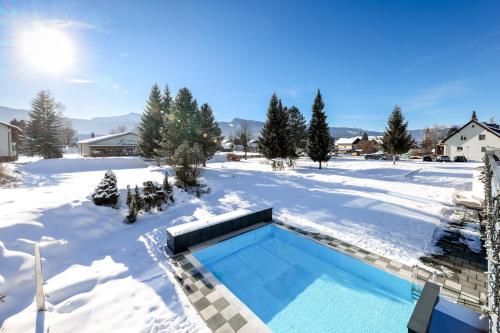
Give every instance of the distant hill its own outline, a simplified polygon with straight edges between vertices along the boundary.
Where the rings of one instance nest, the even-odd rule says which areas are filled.
[[[233,136],[238,134],[241,129],[241,124],[246,121],[250,129],[253,136],[256,137],[259,135],[260,131],[264,124],[264,123],[260,121],[250,120],[246,120],[239,118],[235,118],[228,122],[218,122],[224,136],[227,137]],[[344,137],[350,137],[362,135],[365,131],[368,135],[373,136],[382,135],[382,132],[366,130],[358,128],[340,127],[331,127],[330,130],[332,134],[335,138]]]
[[[135,113],[126,114],[118,116],[98,117],[87,119],[69,118],[73,126],[77,131],[79,133],[89,133],[93,132],[96,133],[107,134],[113,129],[115,129],[119,126],[125,126],[129,130],[135,130],[135,129],[141,118],[141,114]]]
[[[137,113],[124,114],[126,115],[113,116],[95,117],[90,119],[68,118],[79,135],[79,137],[85,137],[85,134],[89,134],[93,132],[96,134],[108,134],[113,129],[115,129],[119,126],[124,126],[129,130],[134,130],[141,119],[141,114]],[[8,122],[15,118],[19,120],[22,119],[28,120],[29,111],[21,109],[16,109],[0,106],[0,122]]]
[[[28,118],[28,111],[23,109],[7,108],[9,107],[0,106],[0,121],[8,123],[9,122],[13,119],[15,118],[19,120]]]
[[[125,115],[96,117],[89,119],[69,118],[73,126],[77,131],[79,139],[88,138],[90,133],[101,134],[108,134],[112,129],[116,129],[119,126],[124,126],[129,130],[134,130],[141,119],[141,114],[137,113],[130,113]],[[229,137],[237,135],[241,128],[241,124],[246,121],[253,137],[257,138],[264,123],[261,121],[247,120],[239,118],[235,118],[227,122],[222,121],[218,123],[224,136]],[[330,130],[334,138],[359,136],[366,132],[370,136],[378,136],[383,134],[382,132],[363,129],[359,128],[341,127],[331,127]],[[8,122],[14,118],[19,119],[28,119],[28,110],[16,109],[0,106],[0,122]],[[420,141],[423,139],[424,129],[415,129],[410,131],[415,140]],[[441,126],[440,128],[445,135],[451,126]]]

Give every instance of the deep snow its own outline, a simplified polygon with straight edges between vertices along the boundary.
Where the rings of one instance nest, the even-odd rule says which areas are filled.
[[[36,327],[55,332],[119,331],[124,332],[194,332],[207,330],[174,280],[171,266],[163,252],[166,227],[224,213],[240,208],[269,205],[274,207],[274,216],[288,223],[322,232],[407,264],[414,264],[421,255],[433,251],[433,234],[444,218],[443,214],[450,208],[454,191],[467,191],[471,189],[473,168],[480,164],[447,164],[400,161],[395,167],[389,161],[369,161],[353,158],[343,158],[331,161],[326,169],[318,170],[315,163],[302,158],[295,170],[273,172],[267,161],[258,158],[239,162],[225,162],[221,153],[208,166],[202,178],[212,191],[199,199],[176,189],[176,203],[162,212],[140,216],[134,225],[122,224],[127,211],[124,204],[119,210],[94,206],[88,197],[110,166],[116,174],[123,202],[127,183],[133,186],[147,180],[162,181],[165,170],[135,158],[118,158],[96,159],[70,156],[57,160],[26,161],[18,166],[22,180],[16,188],[0,189],[0,293],[7,294],[5,303],[0,303],[0,323],[2,331],[15,332],[34,331]],[[33,259],[33,245],[41,241],[47,309],[46,313],[36,313],[34,304]]]

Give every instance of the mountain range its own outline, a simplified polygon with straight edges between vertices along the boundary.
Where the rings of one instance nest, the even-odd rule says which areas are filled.
[[[134,131],[141,118],[141,114],[137,113],[130,113],[125,115],[96,117],[90,119],[68,118],[78,133],[78,139],[88,138],[92,132],[98,135],[104,135],[109,133],[110,131],[119,127],[123,127]],[[242,123],[246,122],[249,129],[253,136],[257,137],[264,123],[261,121],[251,120],[247,120],[239,118],[235,118],[230,121],[220,121],[219,125],[224,136],[228,137],[237,135],[241,128]],[[359,136],[366,132],[370,136],[378,136],[383,134],[382,132],[350,127],[331,127],[330,130],[334,138]],[[10,108],[8,107],[0,106],[0,122],[8,122],[14,118],[27,120],[29,112],[27,110]],[[424,133],[424,129],[409,130],[415,140],[421,141]],[[443,131],[447,131],[450,126],[442,126]]]

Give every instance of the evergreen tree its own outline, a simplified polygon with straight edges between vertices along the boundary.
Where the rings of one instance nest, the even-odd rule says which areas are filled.
[[[24,133],[25,143],[25,150],[27,154],[31,156],[36,155],[41,155],[44,159],[62,157],[61,144],[61,129],[62,123],[61,118],[56,109],[58,107],[48,91],[41,90],[33,100],[28,122]]]
[[[267,112],[267,119],[261,131],[258,144],[259,150],[267,159],[282,158],[286,158],[289,150],[288,144],[287,125],[288,119],[287,115],[284,111],[281,101],[273,92]]]
[[[284,143],[285,145],[284,150],[285,148],[285,155],[287,162],[288,166],[290,167],[294,165],[294,160],[299,157],[298,156],[298,152],[295,146],[295,144],[292,133],[291,120],[289,109],[285,106],[283,106],[283,111],[285,115],[286,119],[286,124],[285,133],[286,139]]]
[[[205,159],[202,166],[206,166],[206,161],[212,158],[219,147],[221,139],[222,132],[217,122],[216,121],[211,108],[206,102],[200,108],[200,115],[201,119],[200,130],[201,130],[200,143]]]
[[[133,197],[133,205],[137,213],[144,207],[143,200],[138,187],[136,184]]]
[[[126,202],[127,206],[130,207],[132,200],[132,196],[130,188],[130,185],[127,185]]]
[[[162,114],[164,117],[169,115],[171,113],[172,101],[173,103],[170,90],[168,84],[166,84],[161,100],[161,108]]]
[[[173,194],[173,187],[169,180],[168,175],[168,174],[166,171],[163,183],[163,189],[165,192],[166,196],[166,200],[167,202],[170,201],[173,203],[175,200]]]
[[[175,152],[171,159],[171,163],[176,167],[177,186],[184,188],[193,187],[198,185],[198,179],[201,174],[202,169],[201,167],[204,160],[203,152],[200,145],[197,143],[191,146],[188,141],[184,141],[175,151]]]
[[[413,139],[407,130],[408,123],[404,119],[401,109],[398,105],[396,105],[390,117],[385,131],[383,137],[383,142],[382,146],[385,152],[390,153],[393,157],[393,164],[395,164],[396,159],[396,155],[408,152],[411,147],[413,143]]]
[[[119,194],[117,186],[117,180],[115,174],[111,170],[107,170],[104,177],[91,195],[93,200],[96,205],[100,205],[115,206],[118,200]]]
[[[327,162],[330,158],[329,154],[330,150],[330,135],[327,121],[327,117],[323,110],[324,108],[324,104],[319,88],[312,108],[312,116],[308,130],[308,135],[307,152],[309,157],[314,161],[319,163],[319,169],[322,169],[322,162]]]
[[[155,186],[155,194],[156,206],[158,211],[162,211],[163,209],[163,204],[166,203],[167,199],[167,195],[162,186],[155,182],[154,184]]]
[[[129,198],[130,188],[131,187],[127,186],[127,200],[128,210],[129,212],[126,218],[127,219],[126,223],[132,223],[136,221],[137,216],[139,212],[142,207],[141,203],[142,199],[139,193],[139,190],[136,184],[134,196],[130,194],[130,200]]]
[[[297,107],[293,106],[288,109],[288,125],[292,143],[293,147],[293,152],[296,156],[301,151],[305,151],[307,144],[307,126],[305,118]]]
[[[478,121],[478,120],[477,116],[476,111],[473,111],[472,115],[471,120]]]
[[[153,182],[151,181],[147,181],[143,183],[143,209],[147,212],[148,212],[156,205],[156,201],[157,201],[155,196],[156,192],[156,188]]]
[[[158,151],[158,155],[166,160],[170,160],[174,154],[176,150],[183,142],[187,141],[189,146],[193,146],[195,143],[200,142],[201,130],[201,120],[200,113],[197,106],[197,101],[193,97],[188,88],[182,88],[179,91],[175,99],[172,104],[171,111],[165,122],[160,148]]]
[[[140,140],[139,141],[139,148],[141,152],[145,157],[150,158],[154,156],[154,152],[159,148],[159,143],[161,140],[161,129],[163,124],[162,109],[162,98],[160,89],[157,84],[154,84],[152,88],[138,128]]]

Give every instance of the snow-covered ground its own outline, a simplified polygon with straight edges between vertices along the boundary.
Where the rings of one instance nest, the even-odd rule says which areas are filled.
[[[165,227],[231,211],[266,204],[274,207],[274,216],[284,222],[319,231],[404,263],[414,264],[421,255],[434,251],[432,245],[433,233],[442,221],[444,212],[453,204],[452,197],[455,191],[471,190],[473,169],[480,164],[424,163],[416,161],[399,161],[395,167],[388,161],[367,161],[357,158],[340,158],[329,162],[327,168],[318,171],[317,164],[302,158],[294,170],[273,172],[265,159],[255,158],[238,162],[225,162],[223,153],[209,163],[202,179],[212,190],[199,199],[176,189],[176,203],[163,212],[140,216],[136,224],[128,225],[122,223],[126,213],[125,204],[119,209],[95,206],[88,197],[109,167],[116,173],[123,201],[126,185],[140,184],[146,180],[162,181],[165,170],[135,158],[84,159],[73,155],[57,160],[26,160],[17,165],[21,180],[17,187],[0,189],[0,294],[6,294],[5,302],[0,304],[0,324],[2,332],[50,331],[55,332],[195,332],[208,330],[199,318],[174,280],[170,265],[162,250],[166,242]],[[47,312],[35,312],[33,271],[34,264],[33,245],[36,241],[42,244],[44,287],[47,297]]]

